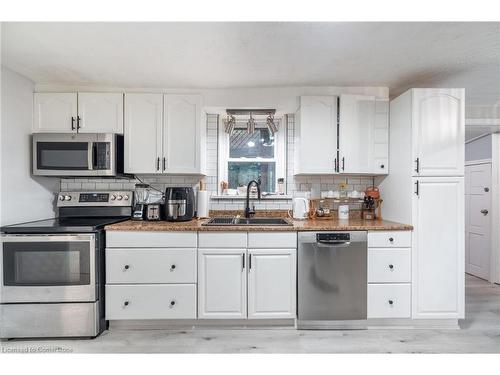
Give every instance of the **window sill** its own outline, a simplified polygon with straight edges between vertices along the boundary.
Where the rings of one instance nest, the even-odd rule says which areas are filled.
[[[212,195],[211,198],[213,200],[245,200],[247,196],[239,195]],[[267,195],[261,197],[261,200],[291,200],[293,196],[287,195]],[[257,199],[255,198],[251,197],[251,199]]]

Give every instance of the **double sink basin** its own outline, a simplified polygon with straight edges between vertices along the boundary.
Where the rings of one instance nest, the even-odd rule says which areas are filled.
[[[283,218],[269,217],[255,217],[251,218],[233,217],[216,217],[211,219],[202,225],[207,226],[289,226],[294,225],[287,220]]]

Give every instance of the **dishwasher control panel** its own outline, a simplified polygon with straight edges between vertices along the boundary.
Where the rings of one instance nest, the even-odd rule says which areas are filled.
[[[350,233],[317,233],[316,236],[316,240],[319,242],[331,242],[336,241],[340,242],[341,241],[350,241]]]

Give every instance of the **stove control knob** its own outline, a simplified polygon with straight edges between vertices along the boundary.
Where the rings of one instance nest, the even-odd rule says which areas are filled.
[[[109,198],[113,201],[116,200],[116,195],[112,194],[114,195],[111,195],[111,198]]]
[[[127,195],[125,195],[124,198],[125,201],[128,201],[129,200],[129,196]]]
[[[69,201],[71,200],[71,196],[69,195],[65,195],[64,198],[64,200]]]
[[[59,198],[60,201],[64,201],[64,199],[65,199],[63,195],[60,195]]]
[[[122,195],[118,195],[117,199],[120,201],[124,198],[123,197]]]

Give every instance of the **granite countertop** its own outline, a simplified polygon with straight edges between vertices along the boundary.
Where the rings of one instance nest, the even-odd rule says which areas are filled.
[[[322,220],[289,220],[292,225],[288,226],[205,226],[201,225],[209,219],[194,219],[186,222],[148,221],[134,221],[130,220],[106,226],[104,230],[113,231],[318,231],[322,230],[329,231],[379,230],[381,231],[390,230],[412,230],[413,226],[384,220],[366,220],[358,219],[340,220],[336,219]]]

